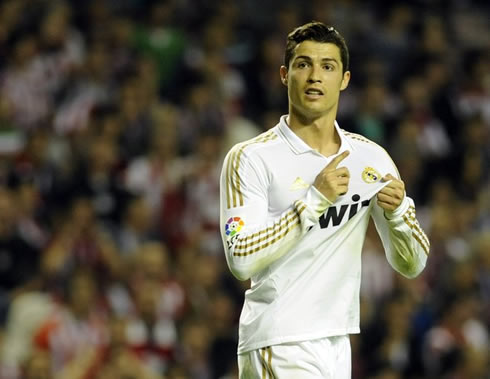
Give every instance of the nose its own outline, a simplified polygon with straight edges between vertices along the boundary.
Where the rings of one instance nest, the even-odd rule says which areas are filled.
[[[321,80],[319,74],[319,68],[315,65],[314,64],[311,68],[310,74],[308,78],[308,83],[316,83],[321,82]]]

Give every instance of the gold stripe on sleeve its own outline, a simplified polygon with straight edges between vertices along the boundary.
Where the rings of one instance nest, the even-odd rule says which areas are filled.
[[[278,241],[286,235],[300,223],[299,216],[307,207],[304,203],[301,208],[295,211],[291,211],[280,219],[281,220],[272,227],[267,228],[268,234],[252,242],[247,243],[250,237],[237,243],[233,256],[245,256],[250,255],[263,249]],[[265,231],[261,231],[253,235],[255,236],[260,236]],[[264,244],[260,245],[260,243],[264,242],[269,241]],[[276,228],[280,225],[279,229]]]
[[[261,348],[261,354],[262,372],[262,379],[266,379],[267,371],[265,360],[265,356],[266,350],[264,347],[262,350]]]
[[[268,358],[268,362],[267,366],[269,374],[272,379],[274,379],[276,378],[272,368],[272,363],[271,365],[272,357],[272,353],[270,345],[268,348],[267,346]]]
[[[243,195],[240,186],[240,176],[239,172],[240,160],[242,155],[245,148],[253,144],[266,142],[277,138],[277,135],[271,130],[262,136],[245,144],[241,147],[237,153],[236,162],[235,175],[236,173],[236,191],[239,198],[239,202],[240,206],[243,206]],[[236,206],[235,204],[234,202],[234,206]]]
[[[297,213],[301,214],[307,206],[303,204],[298,210],[291,210],[272,226],[268,227],[265,229],[259,231],[245,238],[238,243],[238,246],[242,245],[243,243],[248,242],[264,234],[269,234],[267,233],[273,232],[274,234],[274,230],[288,218],[293,215]]]
[[[279,235],[275,238],[269,241],[264,244],[259,246],[252,250],[243,253],[237,252],[234,253],[235,256],[245,256],[253,254],[271,245],[279,240],[285,236],[292,230],[297,226],[299,225],[299,220],[295,220],[297,221],[294,223],[286,229],[285,229],[283,233]]]
[[[226,179],[225,177],[226,183],[225,182],[226,187],[227,205],[228,210],[231,206],[230,202],[231,194],[231,186],[230,182],[231,176],[231,170],[232,164],[231,164],[233,156],[234,155],[230,155],[228,158],[226,172]]]
[[[375,142],[370,140],[362,135],[345,131],[345,130],[341,129],[345,135],[355,140],[361,141],[366,143],[375,145],[382,149],[387,155],[396,171],[396,173],[399,179],[401,178],[397,167],[390,155],[383,147]]]
[[[411,228],[413,233],[412,234],[413,236],[418,242],[422,247],[427,256],[428,254],[429,256],[429,249],[424,238],[421,239],[417,233],[420,233],[420,229],[419,229],[412,223],[410,221],[406,215],[404,215],[403,218],[406,224]],[[424,240],[424,244],[423,242],[422,240]]]
[[[429,255],[429,251],[427,247],[423,244],[421,240],[417,235],[418,234],[413,234],[413,236],[418,242],[422,247],[424,251],[427,256]]]
[[[237,244],[235,248],[235,252],[241,252],[249,250],[254,247],[268,240],[276,235],[280,233],[290,225],[290,224],[298,222],[296,214],[292,218],[288,218],[285,223],[283,223],[271,233],[268,234],[252,242],[244,243],[241,241]]]
[[[427,246],[431,246],[428,238],[416,219],[415,207],[411,206],[410,206],[408,210],[405,214],[407,217],[408,221],[412,221],[411,223],[416,230],[417,230],[420,235],[420,236],[425,242]]]
[[[426,236],[423,231],[422,231],[418,225],[412,222],[405,216],[404,215],[404,220],[407,225],[411,228],[414,236],[415,238],[420,240],[419,242],[424,246],[427,254],[429,253],[429,248],[430,244]]]
[[[284,227],[284,223],[288,224],[292,221],[297,217],[297,213],[293,211],[290,211],[279,220],[274,225],[267,228],[259,231],[241,240],[237,243],[236,247],[240,249],[245,249],[250,247],[260,242],[262,242],[278,232]],[[256,239],[257,236],[260,239]]]
[[[262,143],[276,139],[277,135],[271,130],[270,131],[251,140],[251,141],[242,143],[233,151],[229,157],[227,172],[227,180],[226,184],[228,188],[227,191],[228,198],[227,203],[228,208],[231,208],[231,197],[233,201],[233,207],[242,206],[244,205],[243,194],[241,190],[239,169],[240,165],[240,160],[245,148],[253,144]]]

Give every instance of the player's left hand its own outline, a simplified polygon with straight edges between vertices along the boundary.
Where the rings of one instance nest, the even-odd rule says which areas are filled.
[[[386,174],[382,179],[382,181],[387,181],[391,180],[391,182],[382,189],[377,195],[377,204],[387,212],[393,212],[401,203],[405,195],[405,186],[403,181],[396,178],[390,174]]]

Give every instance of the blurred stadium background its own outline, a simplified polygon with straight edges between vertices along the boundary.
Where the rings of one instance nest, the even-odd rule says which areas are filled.
[[[246,284],[234,280],[227,271],[219,235],[218,177],[224,152],[233,144],[274,126],[281,114],[287,113],[287,97],[278,76],[288,31],[313,18],[333,25],[345,36],[350,47],[352,79],[349,89],[342,94],[338,120],[343,128],[365,135],[386,147],[397,164],[410,195],[416,200],[419,218],[433,245],[425,272],[418,279],[407,281],[390,270],[375,232],[370,228],[363,255],[362,334],[353,338],[353,379],[482,379],[489,378],[490,268],[490,2],[466,0],[363,1],[359,0],[263,1],[173,0],[99,0],[93,1],[1,0],[0,13],[0,379],[65,379],[236,378],[236,326]]]

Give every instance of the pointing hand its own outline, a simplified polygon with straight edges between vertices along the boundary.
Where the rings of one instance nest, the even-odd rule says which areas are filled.
[[[313,184],[330,202],[334,203],[339,195],[347,194],[350,175],[348,169],[344,167],[337,168],[340,162],[349,155],[349,151],[345,151],[333,159],[317,176]]]

